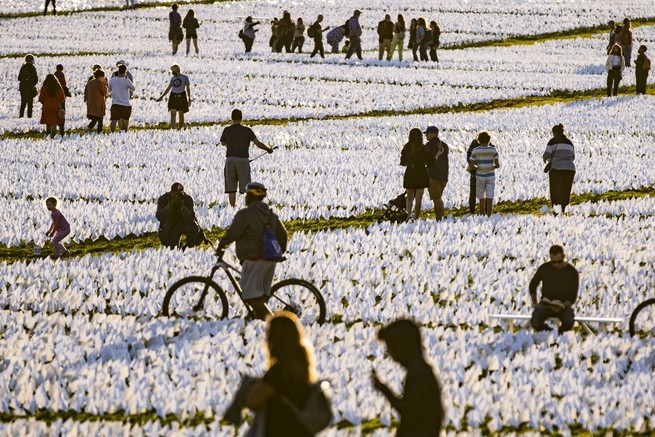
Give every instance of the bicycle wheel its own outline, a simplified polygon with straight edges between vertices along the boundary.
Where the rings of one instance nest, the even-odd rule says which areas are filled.
[[[303,324],[310,324],[315,322],[322,323],[325,321],[326,310],[324,300],[319,290],[312,284],[306,281],[292,278],[281,281],[273,285],[271,291],[271,296],[268,302],[268,306],[274,311],[279,310],[287,310],[297,315]]]
[[[648,332],[655,333],[655,298],[651,298],[646,300],[637,306],[630,317],[629,326],[629,330],[632,337],[638,332]]]
[[[225,318],[228,314],[228,303],[224,292],[219,285],[209,278],[200,276],[191,276],[182,279],[174,283],[168,290],[164,298],[162,309],[164,316],[170,316],[200,318]],[[208,290],[202,302],[200,300],[204,290]]]

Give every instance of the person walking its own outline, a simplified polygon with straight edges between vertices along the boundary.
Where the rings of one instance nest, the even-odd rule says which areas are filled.
[[[55,15],[57,14],[56,9],[56,0],[45,0],[45,4],[44,9],[43,16],[46,16],[47,14],[48,7],[51,3],[52,5],[53,15]]]
[[[495,188],[495,169],[500,167],[498,151],[490,142],[491,138],[487,131],[482,131],[477,136],[477,140],[480,145],[473,150],[469,161],[472,167],[476,172],[476,192],[477,196],[480,201],[480,214],[483,215],[491,216],[493,209],[493,200]]]
[[[184,114],[188,112],[191,101],[190,82],[188,76],[182,74],[179,64],[173,64],[170,68],[172,76],[168,86],[156,101],[161,101],[169,91],[171,92],[168,103],[168,107],[170,114],[170,123],[171,129],[180,129],[184,128]],[[176,115],[179,114],[179,123],[176,125]]]
[[[419,59],[417,52],[419,45],[417,42],[418,20],[414,18],[410,20],[410,36],[408,44],[408,49],[412,49],[413,58],[414,63],[420,60]]]
[[[607,58],[605,66],[607,73],[607,98],[612,95],[617,96],[620,82],[622,79],[622,75],[625,69],[625,60],[622,54],[622,49],[619,44],[615,44],[612,48],[611,54]]]
[[[378,58],[380,61],[383,59],[385,51],[387,59],[391,56],[391,47],[392,41],[394,34],[394,24],[391,20],[391,16],[388,14],[386,14],[384,19],[378,23],[377,32],[379,39],[379,54]]]
[[[348,20],[347,25],[347,35],[351,42],[350,49],[346,55],[346,59],[350,59],[351,56],[355,53],[360,61],[362,60],[361,37],[362,33],[362,29],[359,22],[359,18],[361,14],[361,10],[355,10],[352,17]]]
[[[403,61],[403,49],[404,41],[406,33],[406,26],[404,17],[402,14],[398,14],[397,21],[394,25],[393,30],[393,36],[387,60],[390,61],[392,60],[394,51],[397,49],[398,51],[398,57],[399,61]]]
[[[55,76],[58,80],[63,90],[66,97],[73,97],[68,87],[67,88],[67,83],[64,72],[64,68],[62,64],[58,64],[56,67]],[[59,117],[63,120],[59,126],[59,133],[63,138],[65,131],[65,113],[66,115],[65,99],[61,107],[63,117]]]
[[[158,198],[157,205],[156,218],[160,223],[158,233],[161,244],[169,248],[181,247],[181,237],[185,235],[186,241],[184,247],[194,247],[204,241],[204,235],[197,222],[194,207],[194,202],[192,197],[186,193],[182,184],[178,182],[172,184],[170,192],[166,193]]]
[[[57,199],[53,197],[46,198],[46,207],[51,213],[52,224],[46,233],[47,236],[53,238],[54,254],[55,259],[61,258],[69,255],[69,252],[62,243],[63,239],[70,234],[70,225],[59,209],[57,209]]]
[[[236,196],[237,188],[241,194],[246,193],[246,187],[251,181],[249,154],[249,147],[251,142],[261,149],[269,153],[273,153],[273,149],[267,146],[258,139],[252,129],[242,125],[243,117],[242,111],[238,109],[233,109],[231,116],[232,124],[224,129],[221,135],[220,140],[221,144],[226,145],[226,159],[224,171],[225,183],[225,191],[228,195],[229,199],[229,203],[232,207],[236,207]]]
[[[440,45],[440,37],[441,31],[439,25],[434,21],[430,21],[430,30],[431,40],[429,44],[429,55],[432,62],[438,62],[437,50]]]
[[[428,175],[429,181],[428,192],[432,201],[436,219],[438,221],[442,220],[444,216],[444,205],[442,197],[448,181],[449,165],[449,146],[444,142],[439,139],[439,129],[435,126],[430,126],[423,132],[426,136],[427,142],[425,147],[430,154],[436,161],[428,167]]]
[[[103,70],[99,68],[94,71],[92,80],[88,81],[85,88],[84,98],[87,108],[87,116],[90,120],[87,129],[92,130],[97,123],[97,133],[101,133],[103,129],[103,120],[106,113],[106,99],[108,92],[108,84]]]
[[[554,245],[549,248],[550,261],[543,264],[538,268],[529,285],[530,298],[534,309],[532,313],[531,324],[535,330],[540,331],[550,329],[544,322],[549,318],[553,317],[558,318],[561,322],[559,329],[560,334],[573,328],[575,317],[573,306],[578,297],[579,285],[579,272],[575,267],[566,261],[563,247],[559,245]],[[537,287],[542,283],[541,300],[537,301]]]
[[[232,242],[236,242],[236,254],[242,265],[241,275],[239,283],[243,293],[242,298],[253,310],[256,317],[264,320],[273,313],[266,304],[271,294],[271,288],[277,261],[262,258],[263,254],[263,242],[264,232],[267,227],[271,228],[279,244],[282,253],[286,251],[288,238],[286,229],[275,213],[263,201],[267,194],[267,188],[261,183],[253,182],[246,185],[246,207],[238,211],[224,236],[219,240],[218,251],[223,252]]]
[[[427,27],[426,20],[420,16],[417,21],[416,42],[419,48],[420,60],[423,61],[429,61],[428,52],[428,48],[431,42],[431,34]]]
[[[552,127],[553,138],[548,143],[542,158],[545,163],[550,163],[549,178],[549,182],[551,201],[554,215],[558,215],[555,209],[555,205],[561,205],[561,213],[565,213],[565,209],[569,205],[572,186],[576,171],[575,162],[575,152],[573,144],[564,134],[564,127],[561,123]]]
[[[429,188],[429,180],[427,167],[433,165],[435,161],[434,157],[424,148],[421,129],[416,128],[410,129],[408,142],[404,145],[401,154],[400,165],[406,167],[403,180],[403,186],[406,190],[406,206],[408,214],[408,222],[419,218],[422,204],[422,198],[425,188]]]
[[[58,126],[63,123],[62,104],[65,99],[65,94],[59,82],[54,74],[48,74],[44,81],[39,94],[39,101],[42,105],[42,113],[40,123],[46,125],[46,133],[52,138],[56,136]]]
[[[647,84],[648,75],[651,68],[651,63],[650,59],[646,55],[647,48],[645,45],[641,45],[638,50],[638,55],[635,61],[636,87],[636,94],[646,94]]]
[[[195,11],[192,9],[190,9],[185,16],[183,20],[182,26],[186,31],[186,55],[189,56],[191,42],[192,40],[195,50],[196,55],[199,53],[198,46],[198,39],[197,30],[200,26],[199,22],[195,16]]]
[[[304,34],[306,26],[304,24],[302,18],[298,18],[295,28],[293,36],[293,41],[291,47],[291,53],[295,52],[295,49],[298,48],[298,53],[302,53],[302,50],[305,40]]]
[[[623,21],[623,25],[618,42],[620,43],[625,61],[625,66],[630,68],[631,64],[631,57],[633,45],[633,34],[631,26],[631,20],[626,17]]]
[[[252,16],[248,16],[245,20],[244,25],[242,32],[242,39],[244,43],[245,47],[245,52],[247,53],[251,52],[253,44],[255,39],[255,35],[258,30],[254,28],[261,23],[259,21],[253,22]]]
[[[439,436],[445,416],[441,395],[441,388],[432,368],[425,359],[419,327],[412,320],[400,319],[380,329],[378,333],[378,339],[386,344],[389,356],[405,369],[406,374],[403,386],[404,390],[401,397],[394,394],[391,388],[381,381],[376,371],[372,369],[371,376],[373,387],[383,394],[400,416],[399,424],[396,433],[396,437],[430,437]]]
[[[331,53],[335,54],[339,52],[339,45],[344,38],[346,33],[347,25],[338,26],[329,31],[326,36],[326,40],[328,44],[331,48]]]
[[[314,48],[310,56],[311,59],[317,54],[324,58],[323,35],[330,27],[322,28],[323,15],[318,15],[317,20],[312,24],[308,30],[308,36],[314,39]],[[333,32],[332,30],[328,35]]]
[[[477,139],[478,138],[474,138],[467,150],[466,155],[466,161],[467,165],[466,170],[470,175],[469,179],[469,213],[473,216],[476,212],[477,201],[476,192],[476,171],[470,163],[471,155],[473,150],[480,145]]]
[[[118,69],[117,75],[111,78],[108,84],[108,90],[111,94],[112,98],[112,105],[110,111],[110,131],[114,133],[117,123],[120,131],[127,131],[129,127],[129,121],[132,109],[130,101],[131,93],[135,88],[131,81],[126,77],[127,67],[121,63]]]
[[[18,75],[19,89],[21,100],[19,114],[20,118],[24,117],[26,107],[27,109],[27,117],[32,119],[33,109],[33,104],[34,98],[39,94],[36,87],[38,83],[38,75],[34,63],[34,55],[29,54],[24,57],[25,62],[21,67]]]
[[[176,55],[180,44],[184,38],[184,34],[182,28],[182,19],[181,15],[177,12],[179,7],[177,3],[174,3],[171,7],[171,11],[169,14],[169,40],[172,44],[172,54]]]

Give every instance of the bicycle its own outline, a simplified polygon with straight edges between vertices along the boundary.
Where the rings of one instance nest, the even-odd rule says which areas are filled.
[[[629,326],[630,335],[633,336],[639,331],[640,333],[643,329],[636,329],[635,325],[641,325],[641,323],[637,323],[637,320],[640,313],[642,313],[642,317],[640,319],[641,322],[649,321],[652,330],[653,320],[652,315],[655,310],[655,298],[651,298],[644,301],[637,306],[630,317]],[[654,308],[650,311],[644,311],[645,308],[652,305]],[[640,328],[642,326],[637,326]]]
[[[241,273],[239,269],[226,262],[223,258],[224,251],[216,250],[217,259],[208,276],[188,276],[177,281],[167,290],[162,307],[163,315],[167,316],[190,317],[215,317],[222,319],[227,317],[229,308],[226,292],[214,280],[214,276],[218,270],[222,270],[225,274],[236,293],[248,311],[249,316],[254,317],[253,309],[245,302],[242,291],[238,282],[239,278],[231,272]],[[294,278],[288,278],[274,284],[271,289],[271,294],[267,303],[272,311],[281,310],[287,310],[297,315],[304,325],[316,322],[320,324],[325,321],[326,312],[324,299],[317,287],[305,280]]]

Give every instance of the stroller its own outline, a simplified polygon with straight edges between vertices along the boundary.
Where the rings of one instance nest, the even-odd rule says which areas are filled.
[[[406,193],[403,192],[395,198],[390,200],[385,206],[381,219],[383,221],[390,221],[395,223],[407,221],[408,215],[406,208]]]

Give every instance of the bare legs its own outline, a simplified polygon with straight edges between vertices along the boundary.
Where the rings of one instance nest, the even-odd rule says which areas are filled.
[[[408,219],[413,218],[415,219],[419,217],[421,209],[422,204],[422,200],[424,189],[420,188],[421,189],[406,189],[406,206],[408,214]]]
[[[480,215],[484,215],[491,216],[493,209],[493,198],[483,198],[485,199],[480,199]]]
[[[182,129],[184,126],[184,112],[172,109],[170,111],[170,125],[172,129]],[[179,123],[176,123],[176,114],[179,114]]]

